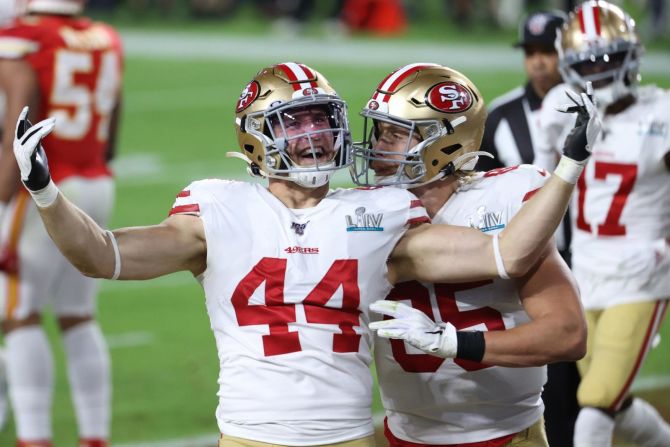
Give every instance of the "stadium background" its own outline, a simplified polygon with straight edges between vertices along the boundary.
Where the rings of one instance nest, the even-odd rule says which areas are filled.
[[[446,12],[444,0],[413,1],[407,29],[402,33],[382,36],[364,32],[346,36],[331,22],[323,21],[330,2],[319,2],[312,18],[299,33],[285,23],[278,24],[249,1],[244,1],[227,17],[191,18],[187,4],[176,2],[166,11],[147,0],[129,1],[111,10],[99,9],[91,13],[118,26],[124,39],[126,54],[123,118],[117,159],[114,164],[117,180],[117,203],[111,227],[154,224],[164,219],[177,192],[192,180],[205,177],[246,178],[243,163],[225,157],[225,152],[237,150],[233,121],[233,109],[242,88],[260,67],[287,60],[301,61],[324,73],[348,104],[354,138],[360,137],[361,123],[358,113],[378,81],[391,70],[408,62],[437,62],[462,71],[476,83],[487,102],[524,81],[521,53],[510,48],[517,32],[511,27],[493,27],[478,8],[470,26],[456,25]],[[113,446],[118,447],[194,447],[215,445],[217,429],[213,413],[216,405],[217,357],[200,287],[188,274],[178,274],[147,282],[103,282],[99,300],[100,321],[111,350],[113,365]],[[651,352],[635,387],[670,420],[670,324],[664,325],[661,344]],[[46,321],[57,353],[57,381],[54,399],[54,439],[57,446],[76,445],[75,422],[67,388],[62,351],[53,320]],[[642,70],[644,82],[670,88],[670,39],[667,34],[649,43]],[[645,1],[623,3],[637,20],[644,36],[648,19]],[[0,446],[14,445],[12,421],[0,434]],[[338,177],[338,184],[347,185],[347,175]],[[380,416],[381,408],[377,397],[374,410]]]

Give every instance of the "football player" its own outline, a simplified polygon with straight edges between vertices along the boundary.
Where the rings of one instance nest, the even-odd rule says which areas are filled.
[[[179,193],[167,219],[158,225],[107,231],[72,204],[50,179],[49,168],[39,141],[57,126],[52,118],[26,129],[25,113],[20,117],[14,148],[22,179],[35,200],[46,227],[61,251],[86,275],[114,279],[148,279],[185,269],[202,284],[220,361],[217,421],[222,435],[220,446],[303,445],[374,446],[371,407],[372,382],[370,372],[372,335],[368,329],[370,303],[386,296],[394,283],[410,280],[480,280],[502,276],[523,276],[535,264],[565,211],[573,185],[588,154],[588,143],[600,131],[597,113],[585,94],[578,100],[581,117],[567,145],[563,164],[497,239],[473,229],[428,224],[427,212],[412,193],[399,188],[347,189],[329,190],[330,174],[350,165],[352,158],[346,106],[323,75],[306,65],[289,62],[264,68],[245,86],[235,108],[239,153],[253,175],[268,178],[268,184],[210,179],[194,182]],[[476,356],[482,346],[475,342],[460,347],[463,358]],[[446,133],[452,124],[445,120],[434,131]]]
[[[670,296],[670,194],[670,95],[668,91],[652,86],[639,86],[639,68],[643,51],[633,20],[618,6],[602,1],[588,1],[579,6],[560,31],[557,46],[563,78],[575,90],[585,81],[592,81],[598,106],[603,112],[603,133],[593,146],[593,156],[578,183],[578,193],[572,205],[572,265],[586,312],[589,331],[586,357],[578,364],[582,378],[577,397],[582,409],[575,424],[574,446],[610,446],[613,431],[641,446],[670,446],[670,428],[654,408],[641,399],[632,397],[630,388],[641,367],[663,320]],[[552,112],[565,85],[549,92],[539,118],[544,131],[545,165],[550,165],[556,155],[555,141],[573,125],[571,118]]]
[[[490,447],[524,445],[548,446],[542,416],[544,408],[541,397],[548,362],[580,359],[585,353],[586,327],[574,280],[552,241],[544,246],[543,255],[528,273],[514,280],[489,280],[455,284],[411,282],[396,283],[386,300],[373,303],[371,309],[393,318],[370,324],[379,337],[375,346],[375,362],[386,416],[385,433],[391,447],[485,444]],[[466,76],[452,69],[434,64],[411,65],[400,68],[382,81],[362,112],[368,132],[362,144],[355,147],[355,177],[360,184],[407,186],[423,202],[433,223],[448,223],[473,228],[493,235],[505,228],[524,203],[546,183],[548,173],[529,164],[480,172],[472,171],[478,158],[487,112],[480,92]],[[473,342],[480,345],[476,355],[466,356],[462,351]],[[434,129],[448,121],[454,127],[451,133],[437,133]],[[401,82],[394,80],[409,72]]]
[[[31,104],[32,118],[39,120],[49,117],[58,118],[59,128],[47,138],[52,180],[101,225],[105,225],[113,204],[113,181],[107,163],[113,153],[120,99],[122,54],[119,36],[110,26],[82,17],[83,0],[27,0],[25,13],[0,31],[0,88],[7,98],[2,155],[0,159],[0,215],[5,215],[1,238],[4,271],[0,279],[3,329],[7,350],[7,369],[10,395],[15,416],[18,445],[51,446],[51,405],[53,389],[53,362],[50,346],[41,324],[41,315],[46,304],[52,307],[61,330],[73,403],[82,447],[105,446],[109,435],[111,391],[109,354],[100,329],[94,318],[97,282],[82,275],[61,254],[51,241],[39,217],[36,207],[20,184],[18,170],[11,149],[16,121],[25,104]]]

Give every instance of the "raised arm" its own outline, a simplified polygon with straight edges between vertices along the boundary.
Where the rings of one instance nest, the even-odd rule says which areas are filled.
[[[87,276],[120,279],[148,279],[186,269],[196,275],[204,271],[206,263],[206,247],[203,225],[198,217],[186,215],[175,215],[156,226],[126,228],[110,232],[99,227],[95,221],[65,198],[51,180],[46,157],[39,141],[55,127],[53,119],[45,120],[30,128],[26,119],[27,107],[19,117],[14,145],[14,153],[21,172],[21,179],[35,201],[48,233],[60,250],[74,266]]]
[[[415,279],[431,282],[459,282],[500,277],[522,277],[533,267],[565,214],[575,184],[590,154],[590,148],[598,135],[601,127],[595,107],[585,93],[574,102],[581,101],[578,110],[579,115],[575,127],[565,142],[563,156],[552,176],[545,184],[522,208],[509,223],[505,229],[493,238],[473,229],[453,228],[437,225],[420,227],[409,231],[395,248],[389,263],[389,279],[393,282]]]

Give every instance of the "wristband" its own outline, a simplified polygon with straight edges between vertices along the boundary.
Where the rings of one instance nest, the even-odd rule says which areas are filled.
[[[566,156],[562,156],[554,172],[554,174],[566,182],[573,185],[577,183],[577,181],[581,174],[584,168],[584,162],[580,163]]]
[[[113,248],[115,258],[115,262],[114,271],[112,276],[109,280],[117,280],[120,274],[121,270],[121,259],[117,241],[114,234],[110,231],[106,229],[106,233],[108,236]]]
[[[492,240],[493,246],[494,254],[496,265],[498,271],[499,277],[506,280],[510,278],[505,268],[500,251],[499,242],[499,236],[497,232],[493,237],[493,242]]]
[[[457,351],[456,358],[465,360],[469,360],[479,362],[483,359],[485,351],[485,342],[484,333],[481,331],[459,331],[456,333],[457,341]]]
[[[35,202],[39,208],[44,208],[48,207],[53,204],[58,196],[59,190],[55,184],[51,179],[45,188],[37,191],[28,190],[32,197]]]

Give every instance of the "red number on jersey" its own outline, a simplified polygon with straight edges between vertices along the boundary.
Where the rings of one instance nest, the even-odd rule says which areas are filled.
[[[484,177],[491,177],[501,175],[511,171],[513,171],[519,168],[519,166],[509,166],[511,167],[506,167],[496,168],[488,171],[484,173]]]
[[[459,311],[456,299],[456,292],[480,287],[491,283],[490,281],[456,284],[434,284],[436,298],[441,321],[448,321],[458,329],[466,329],[483,323],[488,330],[505,330],[504,322],[499,311],[490,307],[485,307],[464,311]],[[426,354],[407,354],[404,341],[400,340],[390,340],[394,358],[406,372],[435,372],[446,359]],[[419,309],[435,321],[430,302],[430,292],[426,287],[414,281],[397,284],[386,299],[398,301],[409,299],[413,308]],[[458,359],[454,362],[467,371],[474,371],[490,367],[481,363]]]
[[[359,324],[359,310],[360,294],[357,277],[358,273],[358,260],[336,260],[324,277],[303,302],[306,318],[309,323],[326,324],[337,324],[343,333],[333,335],[333,352],[358,352],[361,336],[354,331],[353,327]],[[343,297],[342,309],[326,307],[328,301],[338,289],[342,285]]]
[[[120,86],[120,58],[114,51],[107,51],[101,54],[98,66],[92,53],[66,50],[62,49],[55,53],[53,86],[50,101],[50,108],[49,115],[57,118],[58,124],[54,131],[55,135],[68,140],[82,140],[90,131],[92,126],[97,125],[95,135],[98,141],[106,141],[109,137],[109,129],[112,112],[117,101],[117,97]],[[96,74],[94,85],[90,86],[80,80],[81,76],[86,76]]]
[[[264,354],[268,356],[297,352],[302,349],[297,331],[290,332],[288,324],[296,321],[296,305],[284,303],[284,285],[287,259],[264,257],[253,268],[240,282],[233,293],[231,300],[240,326],[267,324],[271,333],[263,336]],[[323,278],[308,295],[303,302],[306,318],[309,323],[338,325],[342,333],[333,335],[333,352],[358,352],[361,335],[355,333],[353,327],[359,324],[359,311],[360,295],[358,284],[358,260],[336,260]],[[341,284],[343,292],[343,301],[342,308],[334,308],[325,306]],[[249,304],[249,300],[255,291],[265,281],[265,304]]]
[[[598,235],[611,236],[621,236],[626,234],[626,226],[621,224],[619,220],[628,197],[634,186],[637,175],[637,165],[614,163],[599,161],[594,161],[594,179],[599,180],[604,180],[610,175],[621,176],[621,181],[619,187],[613,197],[605,220],[602,224],[598,225]],[[577,199],[578,209],[578,214],[576,220],[576,227],[584,231],[591,232],[591,227],[590,223],[586,221],[584,211],[587,188],[584,172],[578,180],[578,195]]]

